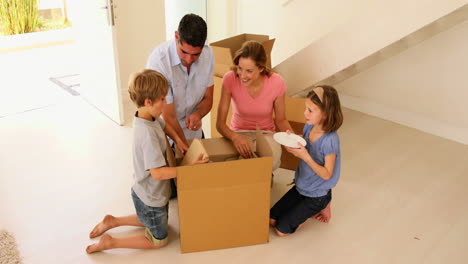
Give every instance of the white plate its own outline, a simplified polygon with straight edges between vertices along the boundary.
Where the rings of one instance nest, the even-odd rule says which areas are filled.
[[[278,132],[273,135],[273,137],[275,140],[277,142],[282,145],[293,148],[299,148],[297,144],[297,142],[304,146],[306,145],[306,140],[301,137],[295,134],[289,134],[289,135],[285,132]]]

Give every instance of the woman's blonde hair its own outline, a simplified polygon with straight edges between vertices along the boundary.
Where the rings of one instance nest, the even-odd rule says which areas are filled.
[[[163,96],[167,95],[169,87],[167,79],[160,73],[156,71],[150,69],[146,69],[141,72],[137,72],[131,75],[128,86],[128,90],[131,100],[135,103],[137,107],[144,107],[145,99],[149,99],[155,101]]]
[[[237,76],[237,67],[239,63],[240,58],[249,58],[254,61],[256,65],[259,69],[264,69],[260,74],[270,76],[272,72],[267,66],[267,57],[266,52],[262,44],[254,40],[250,40],[243,43],[240,49],[235,52],[233,61],[234,65],[232,69]]]

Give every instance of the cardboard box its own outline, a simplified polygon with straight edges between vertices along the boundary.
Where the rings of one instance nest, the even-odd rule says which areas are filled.
[[[240,156],[230,141],[224,138],[194,139],[191,144],[187,153],[177,168],[177,185],[181,248],[182,253],[201,251],[267,243],[269,239],[269,220],[272,156],[271,149],[260,131],[257,131],[256,148],[257,158],[226,161],[226,159]],[[188,165],[201,153],[210,159],[209,163],[192,166]]]
[[[295,133],[302,136],[303,128],[305,124],[304,112],[305,108],[305,98],[292,98],[286,96],[285,99],[286,116],[291,126]],[[300,160],[285,150],[283,148],[281,159],[281,163],[280,168],[292,170],[296,170],[299,164]]]
[[[267,56],[267,66],[271,68],[271,52],[275,39],[269,39],[269,36],[265,35],[249,34],[243,34],[211,43],[210,45],[214,53],[215,58],[214,81],[214,90],[213,103],[210,120],[211,122],[211,138],[221,137],[216,128],[216,123],[217,113],[222,86],[222,78],[226,72],[230,71],[233,64],[233,60],[234,54],[242,45],[246,40],[255,40],[259,42],[264,46]],[[232,113],[231,106],[229,110],[226,122],[229,126]]]

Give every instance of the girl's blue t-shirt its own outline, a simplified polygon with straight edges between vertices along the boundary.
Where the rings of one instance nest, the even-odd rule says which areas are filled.
[[[319,139],[314,142],[309,142],[309,135],[313,125],[305,124],[303,131],[303,136],[306,141],[306,149],[315,162],[324,167],[325,156],[332,154],[336,154],[336,159],[332,177],[328,180],[323,179],[313,171],[311,167],[305,162],[301,160],[298,168],[295,174],[295,180],[296,188],[301,195],[312,197],[318,197],[326,195],[331,188],[335,187],[340,176],[341,161],[340,144],[338,133],[336,131],[324,134]]]

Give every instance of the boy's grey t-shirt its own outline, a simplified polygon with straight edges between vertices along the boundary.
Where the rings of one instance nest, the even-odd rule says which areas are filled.
[[[157,180],[153,179],[150,173],[150,169],[167,166],[165,154],[166,154],[166,137],[164,132],[165,122],[160,118],[156,118],[154,122],[140,118],[135,114],[133,126],[134,130],[133,155],[134,175],[135,182],[132,188],[138,197],[148,206],[157,207],[165,206],[168,202],[170,193],[170,184],[169,180]]]

